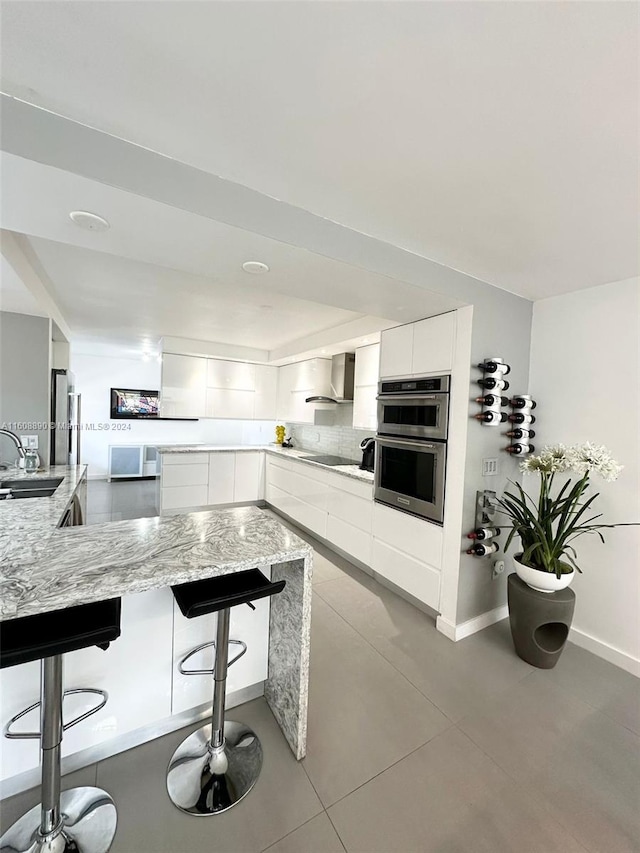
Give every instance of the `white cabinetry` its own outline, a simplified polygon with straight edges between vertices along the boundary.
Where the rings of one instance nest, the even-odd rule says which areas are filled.
[[[446,372],[452,369],[456,327],[456,311],[428,318],[418,322],[385,330],[381,333],[380,378],[417,376],[431,373]]]
[[[234,493],[233,501],[237,503],[249,502],[264,499],[265,488],[264,483],[265,472],[264,455],[260,450],[255,452],[241,452],[235,454]]]
[[[267,365],[255,365],[255,385],[253,418],[257,420],[276,420],[276,408],[278,377],[279,368]]]
[[[209,454],[208,483],[208,505],[228,504],[234,502],[234,486],[236,453],[231,452],[217,452]]]
[[[208,502],[209,460],[209,453],[200,453],[174,454],[162,454],[160,489],[160,514],[173,510],[206,506]]]
[[[380,371],[380,377],[384,378],[396,376],[409,376],[412,371],[414,324],[410,324],[385,330],[381,334]]]
[[[455,337],[456,317],[455,312],[449,312],[444,314],[425,319],[414,324],[412,372],[415,375],[436,372],[444,372],[452,370]]]
[[[317,405],[305,402],[307,397],[320,395],[331,396],[330,378],[331,374],[331,363],[329,359],[316,358],[286,365],[279,368],[277,403],[277,419],[297,423],[313,423]]]
[[[257,451],[227,451],[162,454],[162,466],[160,482],[160,515],[164,514],[225,504],[257,502],[264,499],[264,452]]]
[[[341,475],[316,469],[299,463],[267,457],[266,478],[266,498],[269,503],[315,534],[326,539],[344,552],[365,564],[370,565],[372,496],[372,486],[348,479]]]
[[[165,353],[162,359],[162,383],[160,412],[163,417],[173,417],[196,418],[204,416],[206,405],[206,382],[207,360],[203,358]]]
[[[442,560],[442,528],[377,503],[373,507],[373,527],[372,568],[380,575],[434,609],[438,609],[440,589],[440,572]]]
[[[161,414],[166,417],[201,417],[245,420],[250,419],[275,419],[278,368],[272,366],[172,354],[163,354],[161,406]]]
[[[354,389],[353,418],[353,428],[377,431],[377,393],[379,373],[380,345],[376,344],[356,349]]]

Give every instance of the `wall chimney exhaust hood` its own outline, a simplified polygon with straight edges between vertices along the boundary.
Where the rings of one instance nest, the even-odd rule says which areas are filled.
[[[335,404],[353,401],[354,389],[355,353],[342,353],[332,357],[331,376],[331,390],[332,396],[316,395],[305,399],[307,403],[319,402],[320,403],[331,403]]]

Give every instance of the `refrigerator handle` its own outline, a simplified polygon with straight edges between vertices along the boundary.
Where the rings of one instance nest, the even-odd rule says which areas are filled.
[[[79,465],[81,464],[81,396],[80,392],[77,396],[77,403],[76,414],[77,428],[76,451],[76,464]]]

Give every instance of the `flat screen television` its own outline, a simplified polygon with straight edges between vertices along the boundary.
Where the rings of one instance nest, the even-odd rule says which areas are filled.
[[[159,417],[159,392],[155,390],[150,390],[119,388],[111,388],[111,419],[134,418],[142,418],[146,419]]]

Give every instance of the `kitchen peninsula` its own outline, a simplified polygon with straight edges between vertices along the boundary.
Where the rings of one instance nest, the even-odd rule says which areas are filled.
[[[105,755],[125,749],[201,718],[210,710],[211,682],[206,679],[183,679],[175,667],[185,650],[214,637],[211,617],[189,623],[177,614],[169,586],[256,567],[273,579],[286,579],[285,591],[271,601],[256,602],[256,612],[241,607],[231,633],[247,641],[250,651],[230,673],[230,704],[238,704],[263,693],[297,759],[305,755],[312,560],[309,546],[260,509],[247,507],[188,513],[161,518],[145,518],[84,527],[56,528],[63,510],[84,480],[84,466],[33,475],[34,479],[54,474],[65,478],[52,497],[0,502],[0,619],[7,620],[115,597],[123,596],[122,635],[105,653],[95,648],[77,651],[66,660],[65,687],[101,687],[109,692],[109,702],[104,711],[65,735],[65,754],[73,756],[65,769],[75,768],[94,759],[96,747]],[[9,741],[3,752],[3,795],[34,784],[38,745],[31,741]],[[3,721],[38,697],[38,662],[2,671]]]

